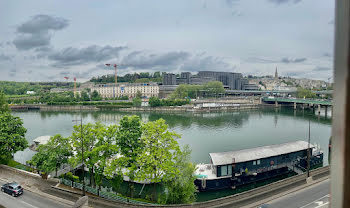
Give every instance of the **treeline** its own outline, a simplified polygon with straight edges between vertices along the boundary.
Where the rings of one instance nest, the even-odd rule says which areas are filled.
[[[4,81],[0,81],[0,91],[1,91],[7,95],[25,95],[27,91],[33,91],[37,93],[41,93],[46,92],[53,88],[60,87],[69,88],[73,88],[73,83],[65,82],[22,82]]]
[[[157,97],[151,97],[149,100],[149,105],[152,107],[169,106],[180,106],[185,105],[190,103],[189,99],[160,99]]]
[[[71,91],[67,92],[55,93],[44,93],[35,97],[35,98],[28,97],[20,98],[12,98],[8,99],[8,102],[12,104],[49,104],[54,105],[52,104],[69,103],[74,103],[76,104],[80,102],[95,101],[101,101],[102,99],[98,92],[94,91],[90,96],[88,92],[86,91],[82,91],[81,94],[76,94],[76,96],[73,95],[75,94]]]
[[[123,76],[118,76],[117,79],[118,82],[139,83],[157,82],[161,82],[162,80],[161,72],[156,72],[152,74],[147,72],[139,72],[141,73],[127,74]],[[115,81],[115,76],[111,74],[112,75],[106,75],[95,77],[94,77],[89,81],[96,83],[114,83]]]
[[[101,188],[102,181],[107,179],[117,187],[122,181],[123,176],[127,176],[132,181],[142,182],[148,180],[154,188],[152,196],[148,198],[153,201],[164,204],[185,203],[190,203],[195,201],[196,186],[194,185],[195,175],[194,177],[195,167],[190,161],[190,156],[191,152],[187,145],[182,150],[176,140],[181,137],[175,132],[168,131],[168,126],[163,119],[152,122],[142,123],[139,116],[124,116],[118,124],[107,126],[100,123],[75,126],[72,135],[66,138],[59,135],[52,137],[46,145],[39,145],[37,154],[27,163],[35,167],[43,173],[41,174],[47,174],[56,170],[63,164],[69,163],[71,166],[75,167],[83,161],[90,174],[90,184],[94,187]],[[130,197],[134,197],[134,183],[129,183],[128,192]],[[68,176],[73,179],[78,180],[76,177]]]

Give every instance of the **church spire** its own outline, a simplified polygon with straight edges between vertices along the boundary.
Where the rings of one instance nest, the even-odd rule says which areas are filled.
[[[276,65],[275,78],[276,79],[278,79],[278,76],[277,67]]]

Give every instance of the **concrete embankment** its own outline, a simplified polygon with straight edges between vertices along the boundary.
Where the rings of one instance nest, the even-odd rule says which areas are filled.
[[[241,110],[248,109],[256,109],[260,108],[260,104],[239,104],[241,105],[233,106],[228,106],[208,107],[201,107],[197,108],[194,106],[179,106],[159,107],[135,107],[119,109],[121,111],[133,112],[134,111],[140,111],[144,112],[157,111],[162,112],[160,111],[172,112],[170,111],[185,112],[202,112],[221,111]]]

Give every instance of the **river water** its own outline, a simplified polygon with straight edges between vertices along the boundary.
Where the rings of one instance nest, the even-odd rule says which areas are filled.
[[[141,117],[143,122],[152,121],[162,118],[165,119],[170,129],[182,135],[182,138],[178,141],[180,145],[188,144],[192,150],[192,161],[195,163],[210,163],[209,152],[219,152],[236,150],[274,144],[278,144],[292,141],[303,140],[307,141],[308,133],[308,122],[311,121],[311,144],[318,143],[324,151],[324,165],[328,165],[328,142],[331,135],[331,122],[330,115],[325,116],[323,111],[320,116],[311,110],[299,110],[295,111],[291,108],[265,108],[263,109],[225,112],[208,112],[204,113],[182,112],[163,113],[157,112],[139,112],[135,113],[112,111],[84,112],[49,112],[37,111],[13,112],[14,116],[19,116],[24,121],[24,127],[28,129],[26,137],[30,145],[34,139],[39,136],[61,134],[65,136],[71,135],[73,128],[75,124],[72,120],[83,118],[83,123],[95,122],[99,121],[106,124],[118,123],[123,116],[136,114]],[[35,153],[28,149],[15,153],[15,160],[24,163],[32,157]]]

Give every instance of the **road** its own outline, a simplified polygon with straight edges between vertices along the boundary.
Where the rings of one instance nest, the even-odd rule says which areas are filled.
[[[329,197],[330,189],[330,180],[328,179],[324,181],[309,187],[293,193],[284,196],[266,203],[268,208],[282,208],[280,207],[287,208],[328,208],[330,199]]]
[[[7,208],[66,208],[70,207],[70,206],[62,204],[63,203],[53,201],[36,194],[29,191],[24,190],[23,194],[17,197],[14,197],[6,193],[2,192],[0,192],[0,205],[1,205]],[[4,184],[4,183],[1,179],[0,181],[0,185]]]

